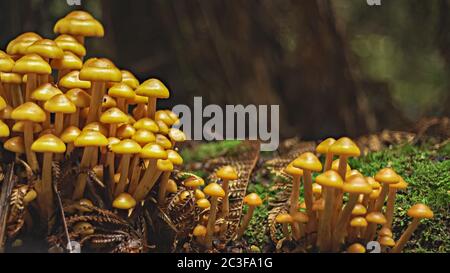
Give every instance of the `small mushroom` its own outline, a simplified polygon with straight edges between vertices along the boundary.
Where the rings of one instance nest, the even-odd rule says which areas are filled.
[[[346,253],[366,253],[366,250],[364,246],[358,243],[355,243],[353,244],[347,248]]]
[[[300,180],[303,175],[303,170],[299,168],[294,167],[292,162],[284,169],[284,172],[291,176],[292,176],[293,179],[291,192],[290,199],[290,208],[289,213],[292,214],[297,211],[297,205],[300,193]],[[293,227],[293,232],[295,240],[299,239],[300,233],[300,229],[298,223],[294,223],[292,227]]]
[[[128,110],[126,106],[127,105],[126,101],[134,98],[135,97],[135,93],[131,87],[127,84],[123,82],[123,77],[121,83],[117,83],[110,87],[108,91],[108,95],[117,99],[117,105],[120,110],[124,112],[128,112]]]
[[[383,225],[386,223],[386,219],[384,215],[380,212],[371,212],[366,215],[366,219],[369,223],[364,236],[366,242],[371,241],[376,231],[377,225]]]
[[[321,154],[325,154],[326,155],[323,172],[330,170],[332,165],[333,159],[333,153],[329,151],[330,146],[336,142],[337,141],[333,138],[327,138],[327,139],[321,142],[316,148],[316,152]]]
[[[260,206],[263,203],[260,197],[255,193],[250,193],[250,194],[245,197],[244,196],[243,202],[248,205],[248,209],[243,219],[240,227],[237,233],[237,240],[241,239],[243,235],[249,224],[253,214],[256,207]]]
[[[196,201],[197,208],[198,207],[202,209],[205,209],[210,208],[211,205],[208,199],[204,198],[202,199],[200,199]]]
[[[161,81],[157,79],[149,79],[141,84],[135,91],[137,95],[148,97],[148,107],[147,112],[149,118],[155,119],[156,107],[156,103],[157,99],[166,99],[170,97],[169,91],[165,85]]]
[[[71,12],[61,19],[57,21],[53,29],[55,33],[66,34],[72,35],[81,45],[85,45],[85,37],[104,37],[104,29],[101,23],[96,20],[93,16],[88,13],[84,11],[77,10]]]
[[[193,231],[193,236],[197,238],[196,239],[199,244],[203,244],[206,233],[207,235],[207,230],[205,226],[199,224],[199,225],[196,226]]]
[[[223,189],[219,184],[215,183],[211,183],[204,188],[204,193],[210,196],[211,196],[211,206],[208,220],[207,229],[207,233],[205,237],[205,244],[206,248],[210,249],[212,246],[212,233],[213,235],[216,219],[217,210],[218,204],[218,198],[222,198],[225,197],[225,193]]]
[[[222,180],[222,187],[225,193],[225,196],[222,201],[222,206],[221,210],[222,214],[222,217],[226,219],[229,213],[229,182],[235,180],[239,178],[238,174],[235,168],[229,165],[221,167],[217,170],[216,170],[215,174],[218,178]]]
[[[284,236],[286,240],[291,240],[291,236],[289,230],[289,223],[290,225],[293,221],[292,216],[286,213],[281,213],[283,214],[278,214],[275,219],[276,222],[281,224],[282,226],[282,231]]]
[[[37,54],[28,54],[16,61],[14,66],[12,70],[13,73],[17,73],[22,74],[27,76],[25,102],[29,102],[31,94],[36,88],[38,83],[37,79],[37,75],[47,75],[51,74],[51,68],[49,64]]]
[[[128,173],[130,161],[132,155],[140,153],[141,147],[138,143],[133,140],[127,139],[128,140],[123,140],[116,144],[111,145],[110,150],[115,153],[122,155],[120,166],[121,166],[120,175],[120,179],[115,189],[115,196],[117,196],[121,193],[124,192],[127,184]]]
[[[132,213],[134,208],[136,205],[136,201],[130,194],[126,193],[120,193],[114,200],[112,206],[117,209],[124,210],[126,210],[128,213],[128,217],[130,217]]]
[[[76,112],[76,108],[75,104],[71,102],[67,96],[63,94],[59,94],[54,96],[44,104],[45,110],[49,112],[55,113],[55,125],[54,123],[55,134],[59,136],[63,132],[64,128],[64,114],[72,114]]]
[[[387,228],[391,228],[393,220],[394,212],[394,207],[396,196],[397,191],[400,190],[404,190],[408,187],[408,183],[406,183],[399,175],[399,182],[395,184],[391,184],[389,185],[389,189],[386,206],[386,216],[387,222],[385,226]]]
[[[69,126],[71,127],[67,127],[61,134],[60,137],[63,142],[66,143],[67,147],[66,151],[66,155],[70,155],[72,152],[74,148],[74,142],[77,137],[81,134],[81,130],[78,128],[74,126]]]

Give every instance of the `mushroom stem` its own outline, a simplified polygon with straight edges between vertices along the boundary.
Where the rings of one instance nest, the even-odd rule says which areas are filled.
[[[306,207],[306,209],[309,219],[307,226],[307,231],[310,232],[313,230],[316,220],[316,216],[313,210],[312,211],[313,205],[313,199],[312,182],[312,178],[311,171],[304,169],[303,182],[304,180],[304,196]]]
[[[321,251],[328,251],[330,248],[330,244],[332,239],[331,228],[331,220],[333,212],[335,194],[334,192],[335,188],[327,187],[325,192],[325,206],[324,211],[321,218],[320,223],[318,234],[318,245]]]
[[[297,210],[297,205],[299,197],[300,185],[300,176],[298,175],[293,175],[293,182],[291,194],[290,199],[290,214],[293,215]],[[296,240],[300,239],[300,232],[299,223],[293,223],[292,227],[293,231],[294,237]]]
[[[99,112],[101,108],[103,96],[104,96],[106,86],[105,82],[97,82],[93,81],[91,87],[92,93],[91,102],[89,108],[88,118],[87,119],[86,124],[92,123],[93,122],[98,121],[99,117]]]
[[[28,163],[34,172],[38,171],[39,169],[38,163],[36,155],[31,149],[31,147],[33,143],[33,123],[30,121],[24,121],[24,142],[27,160]]]
[[[140,176],[140,168],[138,168],[139,160],[140,159],[139,154],[135,154],[131,162],[131,166],[130,168],[131,170],[129,188],[128,186],[128,191],[131,195],[132,194],[135,192],[137,185],[138,187],[138,183]]]
[[[211,197],[211,204],[209,218],[208,216],[207,232],[204,240],[206,248],[210,249],[212,246],[212,233],[213,235],[216,220],[218,197],[213,197],[215,196]]]
[[[18,84],[4,83],[4,87],[6,91],[6,92],[10,94],[11,98],[12,107],[15,108],[20,105],[24,103],[23,98],[22,91],[20,85],[21,84]]]
[[[56,113],[55,114],[55,134],[58,136],[60,136],[63,130],[64,124],[64,114],[59,112],[58,112]]]
[[[155,97],[149,97],[148,100],[148,106],[147,113],[149,118],[153,119],[155,118],[156,108],[156,104],[157,98]]]
[[[27,76],[26,90],[25,97],[25,102],[26,102],[30,101],[31,97],[31,93],[36,89],[37,85],[37,75],[34,73],[28,73]]]
[[[152,188],[153,186],[152,181],[152,177],[154,173],[155,173],[157,160],[155,159],[149,159],[149,164],[141,180],[140,180],[135,192],[134,191],[133,196],[136,200],[138,202],[142,201],[148,193]]]
[[[249,206],[248,210],[243,219],[240,227],[237,234],[237,238],[238,240],[241,239],[244,233],[248,226],[254,212],[255,208],[255,206]]]
[[[109,137],[115,137],[117,129],[117,124],[110,124],[109,127]]]
[[[324,163],[324,168],[323,172],[325,172],[331,169],[332,165],[333,157],[333,153],[326,153],[325,164]]]
[[[412,234],[417,228],[420,223],[420,218],[413,218],[413,220],[397,242],[395,246],[392,248],[391,253],[400,253],[403,249],[410,238]]]
[[[127,113],[128,113],[127,109],[126,108],[126,102],[125,98],[117,98],[117,106],[122,112]]]
[[[338,222],[338,217],[341,212],[343,201],[343,191],[339,189],[336,189],[335,192],[336,197],[335,200],[335,210],[332,217],[332,226],[336,226],[337,220]],[[348,157],[344,155],[339,156],[339,161],[338,172],[341,177],[344,182],[346,178],[347,166],[347,161]]]
[[[39,201],[39,205],[42,213],[42,217],[45,221],[46,224],[52,213],[53,196],[52,185],[52,167],[53,153],[45,152],[43,157],[42,180],[42,189],[41,187],[42,192],[38,195]]]
[[[333,252],[334,252],[338,251],[340,243],[341,243],[345,235],[346,227],[350,218],[352,214],[352,211],[355,206],[356,205],[358,200],[359,194],[349,194],[349,199],[346,205],[340,214],[339,219],[336,225],[334,232],[334,237],[332,242],[332,248]]]
[[[223,183],[222,187],[225,193],[225,196],[222,201],[222,208],[221,210],[222,216],[225,220],[229,213],[229,180],[227,179],[223,179]]]
[[[116,197],[121,193],[125,191],[128,174],[129,167],[131,156],[130,154],[123,154],[122,157],[121,162],[121,166],[120,177],[119,182],[115,189],[115,195]]]
[[[388,197],[387,200],[385,218],[386,216],[386,221],[387,221],[384,227],[391,229],[392,224],[393,220],[394,211],[394,207],[396,196],[397,189],[389,189]]]
[[[80,167],[82,171],[78,177],[73,194],[73,199],[76,200],[81,199],[83,196],[86,184],[87,174],[83,169],[85,169],[89,168],[93,153],[98,148],[96,147],[85,147],[83,154],[82,159],[80,163]]]
[[[389,188],[389,184],[383,184],[382,187],[380,194],[378,198],[375,203],[375,205],[373,209],[373,211],[381,211],[382,207],[383,207],[387,194],[388,196]]]
[[[69,126],[72,126],[79,127],[80,123],[79,121],[80,117],[80,110],[78,107],[74,113],[70,115],[70,119]]]
[[[170,171],[167,171],[162,174],[159,190],[158,195],[158,204],[162,206],[163,204],[164,206],[165,199],[167,192],[167,187],[168,183],[171,173]]]

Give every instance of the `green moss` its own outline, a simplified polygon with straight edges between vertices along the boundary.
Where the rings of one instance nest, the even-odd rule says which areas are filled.
[[[242,142],[238,140],[226,140],[224,141],[212,142],[199,145],[192,149],[183,149],[181,155],[186,163],[196,162],[200,162],[209,159],[217,157],[236,152],[237,149]]]

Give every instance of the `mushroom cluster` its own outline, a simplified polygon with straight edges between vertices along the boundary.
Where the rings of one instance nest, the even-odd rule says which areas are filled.
[[[117,68],[112,61],[105,58],[86,58],[85,39],[89,37],[101,37],[105,34],[102,24],[85,11],[73,11],[57,22],[54,27],[54,32],[59,35],[54,40],[44,38],[33,32],[21,34],[9,43],[5,51],[0,51],[0,127],[1,141],[5,149],[15,154],[17,160],[24,162],[39,178],[34,187],[37,194],[37,206],[42,222],[46,224],[55,211],[54,192],[52,177],[53,162],[70,159],[79,166],[79,176],[72,178],[72,185],[65,185],[69,198],[77,202],[86,197],[86,188],[89,171],[95,171],[103,182],[110,201],[109,207],[126,211],[130,214],[135,206],[146,199],[154,187],[159,181],[159,200],[162,204],[166,195],[173,187],[169,179],[174,166],[182,164],[182,159],[177,150],[177,143],[185,141],[185,134],[175,127],[179,122],[178,116],[170,110],[160,110],[156,108],[157,99],[167,99],[170,95],[168,88],[158,79],[152,78],[142,83],[129,71]]]
[[[307,249],[316,249],[321,252],[335,252],[346,251],[350,253],[366,252],[365,244],[377,239],[383,252],[401,252],[408,240],[423,218],[433,218],[433,212],[425,204],[417,204],[411,207],[407,213],[413,220],[409,227],[396,242],[391,231],[393,221],[395,200],[397,191],[406,189],[408,185],[392,168],[384,168],[378,171],[374,177],[366,177],[357,170],[352,170],[347,162],[348,158],[360,156],[360,148],[351,140],[345,136],[337,140],[329,138],[320,143],[316,148],[316,153],[324,156],[324,165],[314,153],[308,152],[302,154],[285,167],[284,172],[292,177],[292,186],[288,212],[280,212],[274,220],[282,226],[282,232],[285,240],[292,240],[302,245]],[[300,192],[303,192],[303,203],[299,204]],[[312,173],[317,173],[314,180]]]

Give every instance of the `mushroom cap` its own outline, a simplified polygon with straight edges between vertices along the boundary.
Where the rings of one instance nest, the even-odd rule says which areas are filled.
[[[4,110],[2,109],[6,108],[7,104],[3,97],[1,95],[0,97],[0,110]]]
[[[169,91],[167,88],[160,80],[156,79],[149,79],[137,87],[135,91],[137,95],[139,95],[149,97],[153,97],[162,99],[166,99],[170,97]]]
[[[10,55],[26,55],[27,48],[35,42],[43,38],[39,35],[33,32],[27,32],[20,35],[11,41],[7,46],[6,52]]]
[[[115,137],[109,137],[108,140],[108,147],[111,148],[113,144],[114,145],[120,143],[121,140]]]
[[[389,228],[385,227],[384,227],[380,229],[378,233],[379,236],[382,236],[393,237],[393,233],[392,232]]]
[[[47,134],[42,136],[32,143],[31,150],[35,151],[33,152],[48,153],[64,153],[66,150],[66,146],[63,141],[56,136],[51,134]]]
[[[69,34],[74,36],[93,37],[104,37],[104,29],[101,23],[98,21],[88,13],[84,11],[77,10],[71,12],[61,19],[57,21],[54,27],[54,32],[62,34]]]
[[[0,51],[0,72],[11,72],[13,68],[15,63],[13,59],[7,54],[2,51]]]
[[[339,174],[335,171],[333,170],[329,170],[324,173],[318,175],[315,180],[316,183],[324,187],[328,187],[337,188],[339,189],[343,187],[343,181]]]
[[[210,196],[217,197],[225,197],[225,192],[221,186],[219,184],[215,183],[210,183],[204,188],[203,192],[208,195]]]
[[[131,87],[127,84],[122,82],[121,83],[117,83],[110,87],[108,91],[108,95],[114,97],[119,98],[130,99],[134,98],[135,94],[135,93]]]
[[[104,135],[107,135],[108,131],[107,130],[104,126],[104,125],[98,122],[93,122],[88,124],[81,130],[84,131],[94,131],[99,132]]]
[[[208,199],[204,198],[202,199],[198,199],[196,203],[199,208],[205,209],[210,207],[211,205]]]
[[[373,200],[378,198],[381,192],[381,189],[373,189],[369,196],[370,199]]]
[[[177,151],[168,149],[170,150],[166,150],[168,157],[169,160],[175,165],[182,165],[183,163],[183,159],[179,154]]]
[[[35,42],[29,46],[26,50],[27,54],[37,54],[42,57],[44,58],[53,59],[60,59],[62,58],[64,54],[62,49],[58,47],[58,45],[53,40],[45,39],[40,39]]]
[[[157,110],[155,114],[155,120],[159,120],[164,122],[166,125],[171,126],[173,125],[174,121],[167,113],[166,111],[162,110]]]
[[[239,178],[239,176],[235,168],[229,165],[227,165],[218,169],[215,173],[217,177],[223,180],[235,180]]]
[[[155,135],[151,132],[147,130],[143,129],[138,129],[132,137],[132,139],[139,143],[139,144],[144,145],[151,142],[154,142],[156,139]]]
[[[197,188],[197,189],[194,190],[194,197],[197,199],[202,199],[206,198],[206,196],[203,192],[203,191]]]
[[[347,248],[346,252],[349,253],[365,253],[366,251],[365,247],[362,245],[358,243],[355,243],[353,244]]]
[[[303,223],[307,223],[309,220],[309,218],[307,214],[302,212],[294,212],[292,215],[293,220],[294,222]]]
[[[179,200],[182,201],[186,201],[189,197],[190,199],[191,195],[190,192],[185,190],[186,191],[182,191],[179,196]]]
[[[378,224],[382,225],[386,223],[387,221],[384,215],[380,212],[371,212],[366,215],[366,220],[369,222]]]
[[[36,54],[29,54],[22,57],[18,60],[16,61],[14,66],[12,70],[13,73],[28,74],[28,73],[43,74],[51,74],[52,70],[50,66],[43,58]]]
[[[341,160],[337,159],[332,162],[332,166],[331,169],[335,171],[338,171],[339,167],[339,163],[340,161]],[[346,171],[348,174],[351,170],[350,166],[347,162],[346,167]]]
[[[132,138],[135,135],[136,131],[136,130],[132,125],[128,124],[123,124],[118,127],[116,132],[116,136],[120,139]]]
[[[379,245],[391,247],[395,246],[396,243],[395,242],[392,237],[386,236],[380,236],[380,239],[379,237],[378,242],[381,244]]]
[[[171,128],[168,134],[171,140],[175,142],[182,142],[186,141],[186,136],[183,131],[180,130],[176,128]]]
[[[124,140],[123,140],[118,143],[111,145],[110,150],[111,148],[111,151],[117,154],[135,154],[140,153],[141,149],[142,149],[140,145],[135,141],[130,139],[126,139]]]
[[[10,105],[6,105],[6,107],[5,107],[1,110],[0,111],[0,119],[5,120],[10,120],[11,118],[11,114],[13,110],[13,109]]]
[[[384,184],[394,184],[399,182],[399,177],[398,175],[393,169],[389,168],[383,168],[377,172],[374,178],[377,181]]]
[[[207,231],[206,227],[202,225],[198,225],[194,228],[193,233],[193,235],[196,237],[202,237],[206,235]]]
[[[316,183],[313,183],[312,186],[312,190],[314,194],[318,194],[318,195],[322,194],[322,186]]]
[[[13,133],[14,132],[18,132],[23,133],[24,131],[25,122],[23,121],[19,121],[15,122],[12,128]],[[38,123],[33,123],[33,133],[38,133],[42,131],[42,126]]]
[[[7,125],[2,121],[0,119],[0,137],[8,137],[10,135],[10,131],[8,125]]]
[[[281,213],[283,214],[278,214],[275,219],[276,222],[283,224],[288,223],[292,223],[293,221],[293,219],[291,215],[287,213]]]
[[[89,106],[90,105],[91,97],[87,92],[79,88],[73,88],[66,92],[65,94],[70,101],[75,104],[76,107],[80,108],[84,108]]]
[[[117,104],[116,100],[112,97],[106,94],[103,96],[102,103],[102,108],[103,108],[107,109],[112,108],[117,106]]]
[[[367,227],[368,225],[368,224],[367,220],[363,217],[357,216],[359,217],[354,217],[350,222],[350,226],[353,227]]]
[[[163,172],[169,172],[173,171],[174,167],[171,161],[167,159],[158,159],[157,162],[157,169]]]
[[[303,174],[303,170],[299,168],[297,168],[293,166],[293,162],[291,162],[285,167],[283,171],[287,174],[293,176],[302,176]]]
[[[179,116],[177,114],[170,110],[164,110],[170,118],[174,121],[173,124],[174,125],[178,124],[179,122]]]
[[[353,194],[370,194],[372,191],[372,187],[367,183],[365,178],[361,175],[353,175],[348,178],[345,183],[344,183],[342,188],[344,192],[347,192]]]
[[[321,154],[325,154],[328,153],[330,146],[334,144],[337,141],[333,138],[327,138],[319,144],[316,148],[316,152]]]
[[[121,70],[122,76],[122,83],[124,83],[126,84],[134,90],[135,89],[140,85],[138,84],[140,84],[138,80],[130,71],[126,70]]]
[[[165,136],[161,134],[156,134],[155,139],[156,137],[155,142],[160,145],[165,149],[169,149],[172,148],[172,142]]]
[[[94,206],[92,202],[88,199],[84,198],[78,201],[79,208],[77,209],[81,212],[92,212],[92,209],[91,209],[87,207],[92,207]]]
[[[346,173],[346,179],[348,179],[352,176],[358,176],[364,178],[364,177],[358,170],[354,169],[352,170],[351,170],[347,172]]]
[[[251,193],[244,197],[243,202],[248,205],[251,206],[258,206],[262,205],[263,201],[262,200],[259,196],[259,195],[255,193]]]
[[[409,209],[408,208],[407,214],[409,217],[416,218],[426,218],[428,219],[433,218],[434,215],[432,210],[426,205],[424,204],[419,203],[414,205]]]
[[[25,149],[23,137],[18,136],[8,139],[3,145],[3,147],[7,150],[11,152],[21,154],[25,153]]]
[[[103,147],[108,145],[108,139],[101,133],[97,131],[87,130],[83,130],[79,136],[75,139],[74,144],[77,147]]]
[[[16,73],[9,73],[1,72],[0,75],[0,79],[2,83],[19,84],[23,83],[22,82],[22,77],[20,74]]]
[[[293,161],[293,166],[305,170],[320,172],[322,169],[322,165],[318,158],[312,153],[311,152],[307,152],[302,154],[297,158]]]
[[[100,119],[101,122],[107,124],[115,124],[124,123],[128,122],[128,116],[119,109],[115,107],[113,107],[104,112],[101,116]]]
[[[343,138],[338,139],[335,143],[330,146],[329,151],[333,153],[333,154],[347,156],[360,156],[360,152],[361,153],[359,148],[350,138],[346,137],[341,137]]]
[[[367,210],[365,206],[361,204],[356,204],[352,211],[352,215],[365,215],[367,212]]]
[[[408,183],[405,182],[403,178],[399,176],[399,182],[394,184],[389,184],[389,188],[391,189],[402,190],[406,189],[408,187]]]
[[[82,60],[76,55],[73,53],[69,51],[65,51],[61,59],[53,59],[50,63],[50,64],[53,69],[64,70],[79,70],[82,68],[83,64]]]
[[[31,189],[28,190],[28,186],[22,186],[27,188],[27,192],[24,197],[23,200],[25,203],[29,203],[35,200],[37,196],[37,192],[35,190]]]
[[[166,189],[168,193],[175,193],[179,190],[178,189],[177,185],[175,181],[171,179],[169,179],[167,183]]]
[[[27,102],[15,108],[11,113],[11,115],[12,119],[16,120],[20,120],[36,122],[41,122],[45,121],[46,117],[46,115],[42,108],[40,107],[36,104],[32,102]]]
[[[126,210],[133,208],[136,206],[136,201],[130,194],[126,193],[120,193],[114,200],[112,205],[114,208]]]
[[[381,184],[376,181],[373,177],[366,177],[366,180],[368,184],[373,188],[371,189],[379,189],[381,188]]]
[[[31,93],[31,99],[39,101],[46,101],[51,99],[52,97],[62,93],[63,92],[59,89],[53,84],[49,83],[46,83],[41,85]]]
[[[120,82],[122,79],[122,75],[119,69],[109,60],[105,58],[91,58],[85,62],[80,72],[79,77],[82,80],[102,82]]]
[[[167,135],[169,131],[169,127],[163,122],[159,120],[157,121],[156,122],[159,128],[159,132],[162,134],[163,134]]]
[[[91,223],[85,222],[79,222],[74,225],[73,230],[76,233],[82,236],[86,236],[93,235],[95,232],[95,230]]]
[[[76,40],[73,36],[65,34],[58,36],[54,41],[63,51],[67,52],[71,52],[75,54],[80,57],[82,57],[86,55],[86,50],[84,46]]]
[[[54,96],[49,100],[44,103],[44,107],[48,112],[57,113],[71,114],[76,112],[76,105],[64,94],[60,94]]]
[[[155,143],[149,143],[143,147],[140,153],[140,156],[143,158],[154,159],[166,159],[167,157],[167,153],[164,149],[164,148],[159,145]]]
[[[62,132],[60,136],[61,140],[65,143],[73,143],[77,137],[81,134],[81,130],[75,126],[71,126],[69,127],[68,127]]]
[[[127,100],[128,103],[132,105],[136,104],[147,104],[148,102],[148,97],[142,96],[135,94],[135,97],[131,99]],[[145,105],[143,106],[147,107]]]
[[[183,181],[183,183],[186,187],[191,188],[196,188],[204,185],[205,183],[203,179],[201,177],[197,176],[191,176],[189,177]]]
[[[58,84],[58,86],[69,89],[79,88],[83,89],[87,89],[91,88],[91,83],[90,81],[80,80],[79,76],[80,72],[81,71],[72,71],[67,74],[61,78]]]
[[[139,129],[144,129],[154,133],[156,133],[159,131],[159,127],[156,122],[149,118],[142,118],[133,124],[133,126],[134,128]]]

